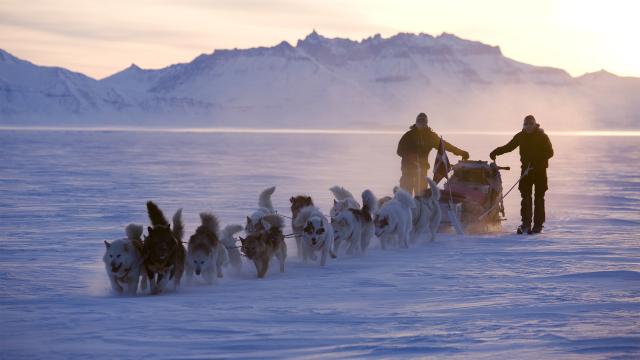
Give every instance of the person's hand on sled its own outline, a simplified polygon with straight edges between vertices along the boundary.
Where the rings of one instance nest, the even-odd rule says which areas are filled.
[[[470,156],[468,152],[467,151],[463,151],[460,155],[461,156],[463,161],[464,161],[468,160]]]
[[[496,160],[496,156],[497,156],[495,152],[492,151],[489,155],[490,159],[494,161]]]

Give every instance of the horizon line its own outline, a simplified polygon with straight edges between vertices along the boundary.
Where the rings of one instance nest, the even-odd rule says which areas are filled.
[[[60,127],[52,126],[6,126],[0,125],[0,131],[41,131],[62,132],[66,131],[75,132],[121,132],[174,133],[233,133],[278,134],[324,134],[347,135],[384,135],[403,134],[407,130],[378,130],[356,129],[324,129],[320,128],[312,129],[280,128],[206,127],[159,127],[111,126],[64,126]],[[561,136],[602,137],[635,137],[640,136],[640,130],[579,130],[545,131],[548,135]],[[515,131],[487,131],[477,130],[453,131],[441,130],[438,134],[459,135],[512,135]]]

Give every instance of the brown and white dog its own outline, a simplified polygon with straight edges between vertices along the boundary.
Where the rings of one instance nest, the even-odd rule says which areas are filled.
[[[303,256],[302,234],[304,226],[296,226],[296,219],[299,214],[301,209],[305,207],[314,205],[311,196],[299,195],[291,198],[290,199],[292,216],[291,220],[291,224],[294,235],[296,241],[297,249],[297,256],[301,259]]]
[[[151,287],[151,293],[156,294],[161,293],[169,281],[173,281],[174,291],[179,286],[184,270],[185,254],[185,250],[182,244],[182,240],[184,229],[182,221],[182,209],[177,210],[173,218],[173,230],[164,215],[155,203],[148,201],[147,207],[152,226],[148,227],[148,235],[145,239],[143,248],[144,266],[148,276]]]
[[[126,238],[116,240],[112,242],[104,241],[106,249],[103,259],[106,271],[110,281],[112,289],[115,293],[121,294],[125,293],[124,287],[126,286],[126,294],[131,295],[135,295],[137,291],[139,282],[140,275],[146,273],[143,271],[143,256],[142,258],[143,243],[141,238],[143,231],[143,225],[130,224],[125,228]],[[146,288],[146,275],[143,275],[143,287]]]
[[[280,272],[284,272],[284,264],[287,253],[287,249],[282,230],[284,223],[281,217],[275,214],[264,215],[262,220],[267,226],[262,230],[249,234],[244,238],[240,237],[242,245],[241,250],[244,255],[254,262],[256,269],[258,278],[264,278],[268,270],[270,259],[274,256],[278,259],[280,267]]]
[[[207,284],[212,284],[216,276],[219,278],[223,278],[222,266],[229,261],[227,251],[224,245],[220,240],[218,235],[219,229],[219,224],[217,218],[212,213],[200,213],[201,224],[190,238],[188,243],[186,269],[187,280],[190,285],[193,280],[193,275],[202,276]]]

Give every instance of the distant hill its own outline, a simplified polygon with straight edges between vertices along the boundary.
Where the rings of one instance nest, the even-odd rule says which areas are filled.
[[[0,125],[45,125],[210,127],[215,126],[257,127],[402,129],[411,123],[419,111],[427,112],[431,125],[440,130],[502,130],[516,128],[526,113],[533,113],[548,130],[640,129],[640,78],[620,77],[603,71],[574,78],[561,69],[528,65],[503,56],[499,48],[445,33],[436,37],[425,34],[401,33],[386,39],[378,35],[359,41],[325,38],[314,31],[294,46],[284,41],[276,46],[247,49],[219,50],[198,56],[193,61],[156,70],[146,70],[134,65],[102,80],[97,80],[63,68],[38,66],[0,50]]]

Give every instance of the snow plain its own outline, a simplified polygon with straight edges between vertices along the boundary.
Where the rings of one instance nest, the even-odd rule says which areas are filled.
[[[289,216],[288,198],[297,194],[310,194],[327,213],[332,200],[328,188],[339,183],[357,194],[369,187],[379,196],[389,193],[399,177],[399,160],[394,153],[399,134],[318,134],[86,131],[3,131],[0,137],[0,358],[91,358],[95,359],[154,358],[488,358],[538,359],[543,358],[631,359],[640,357],[640,181],[638,137],[603,137],[551,136],[556,152],[549,171],[548,218],[546,232],[536,237],[513,235],[518,220],[518,191],[506,199],[507,217],[504,233],[480,236],[443,235],[431,244],[418,244],[406,250],[381,251],[376,243],[364,257],[341,256],[324,267],[300,262],[290,242],[286,273],[270,271],[265,280],[256,279],[254,269],[247,262],[239,275],[229,270],[215,286],[197,285],[156,296],[119,297],[111,294],[102,263],[103,241],[122,237],[124,226],[131,222],[148,224],[144,203],[152,198],[169,214],[183,206],[188,235],[196,229],[199,211],[214,211],[225,224],[241,222],[255,207],[259,191],[271,185],[278,186],[272,200],[280,212]],[[508,142],[510,135],[445,135],[447,139],[469,151],[474,159],[486,159],[491,148]],[[518,168],[517,153],[499,158],[501,164]],[[515,181],[517,170],[503,173],[505,188]]]

